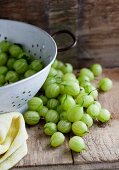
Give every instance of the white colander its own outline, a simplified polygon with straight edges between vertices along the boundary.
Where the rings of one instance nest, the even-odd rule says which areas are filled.
[[[0,113],[4,113],[18,110],[22,112],[26,108],[26,104],[28,100],[32,98],[38,91],[41,87],[46,79],[50,69],[51,65],[55,59],[57,54],[57,47],[55,42],[51,36],[43,30],[31,25],[25,23],[8,20],[0,20],[0,41],[6,39],[12,42],[22,44],[26,49],[28,53],[33,55],[36,58],[40,58],[45,64],[45,68],[31,77],[24,79],[15,83],[0,87]]]

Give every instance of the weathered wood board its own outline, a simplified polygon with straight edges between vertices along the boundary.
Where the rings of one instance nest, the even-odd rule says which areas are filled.
[[[110,110],[112,117],[111,123],[106,125],[106,127],[99,127],[95,125],[90,129],[90,133],[85,137],[84,137],[86,145],[87,145],[87,151],[84,152],[80,154],[75,153],[70,151],[68,147],[68,135],[65,142],[61,147],[54,149],[49,147],[49,137],[45,136],[43,132],[43,123],[39,124],[38,126],[27,128],[29,136],[28,143],[28,147],[29,151],[27,156],[19,162],[19,163],[14,170],[16,170],[20,168],[23,168],[23,170],[27,170],[29,166],[30,170],[47,169],[54,169],[61,170],[63,169],[68,170],[72,169],[79,168],[82,170],[86,170],[93,169],[93,170],[100,169],[115,169],[115,168],[119,169],[119,68],[115,68],[117,69],[106,69],[102,75],[102,78],[106,76],[112,79],[113,83],[113,89],[110,91],[106,93],[100,93],[99,97],[100,103],[101,101],[102,106]],[[98,79],[95,81],[98,82]]]
[[[28,128],[27,129],[29,135],[28,144],[28,154],[23,160],[19,161],[21,162],[17,165],[20,166],[20,167],[24,165],[25,162],[25,166],[40,165],[64,164],[71,164],[73,163],[72,159],[71,152],[68,147],[68,143],[66,138],[65,144],[60,147],[55,149],[51,148],[49,144],[50,144],[50,137],[46,136],[43,132],[43,123],[41,123],[37,126]]]
[[[76,47],[66,52],[59,53],[57,57],[64,61],[69,62],[73,64],[76,69],[86,64],[91,64],[92,60],[97,61],[101,63],[106,67],[119,66],[119,56],[118,58],[119,50],[119,0],[59,0],[18,0],[0,0],[0,18],[11,19],[27,22],[38,26],[46,30],[51,34],[59,30],[63,29],[67,29],[73,32],[77,38],[78,42]],[[65,35],[62,39],[61,44],[65,45],[64,44]],[[88,58],[90,62],[85,62]]]

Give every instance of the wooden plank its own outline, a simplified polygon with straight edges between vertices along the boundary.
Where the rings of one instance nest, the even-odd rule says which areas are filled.
[[[29,0],[24,1],[22,0],[5,0],[0,2],[0,18],[13,19],[20,21],[24,21],[38,26],[46,30],[52,34],[53,33],[61,29],[68,29],[74,33],[78,40],[77,46],[73,49],[66,52],[58,53],[58,58],[65,62],[71,62],[75,68],[79,68],[79,66],[83,66],[87,63],[91,63],[92,61],[96,62],[96,61],[101,63],[105,66],[111,67],[114,66],[119,66],[119,56],[118,58],[119,50],[119,28],[118,30],[119,24],[119,0],[107,0],[109,1],[101,0],[102,1],[96,0],[65,0],[67,1],[61,0],[33,0],[35,1]],[[61,39],[60,44],[64,44],[65,40],[65,36]],[[87,59],[92,59],[87,62],[86,61]]]
[[[119,127],[119,84],[119,69],[112,69],[108,70],[105,70],[105,71],[102,76],[103,77],[105,77],[106,76],[111,78],[113,82],[113,89],[110,91],[106,93],[101,93],[99,96],[99,101],[101,102],[102,106],[106,108],[111,112],[112,116],[111,125],[107,125],[104,129],[104,127],[100,128],[96,125],[95,125],[90,129],[90,133],[84,137],[87,147],[87,151],[80,154],[73,153],[74,164],[79,164],[96,163],[115,162],[119,161],[119,135],[118,131]]]
[[[119,57],[115,58],[113,58],[113,57],[108,60],[106,59],[108,58],[103,57],[105,58],[89,58],[91,59],[87,58],[89,59],[83,58],[85,59],[81,58],[83,59],[78,58],[80,59],[77,61],[77,65],[73,65],[76,66],[78,65],[78,69],[84,67],[88,67],[92,65],[92,63],[99,63],[105,68],[110,68],[119,67]]]
[[[28,127],[27,129],[29,136],[28,143],[28,153],[26,157],[20,161],[17,167],[28,166],[35,166],[58,164],[72,164],[73,162],[71,154],[71,152],[68,147],[67,137],[65,142],[61,147],[55,148],[51,148],[49,144],[50,142],[50,137],[46,136],[43,132],[43,122],[41,121],[38,126],[32,127]]]
[[[116,163],[98,163],[88,164],[72,165],[64,165],[50,166],[46,166],[34,167],[14,168],[11,170],[77,170],[75,169],[80,170],[78,169],[83,170],[116,170],[114,169],[119,170],[119,162],[114,162]]]
[[[119,1],[117,0],[113,1],[113,0],[104,1],[106,0],[89,0],[83,1],[85,0],[80,0],[79,3],[79,9],[78,20],[79,18],[78,27],[78,33],[77,31],[78,39],[78,43],[77,48],[78,46],[78,51],[79,59],[81,58],[90,59],[94,58],[93,59],[97,58],[103,61],[103,59],[105,61],[106,60],[110,65],[111,66],[115,64],[114,60],[115,61],[117,61],[119,50],[118,45],[119,47],[119,28],[118,30],[119,24]],[[103,65],[107,65],[106,61],[105,63],[103,62]],[[119,67],[119,61],[118,59],[118,63],[116,63]],[[113,61],[112,63],[112,59],[113,57]]]
[[[92,170],[90,169],[99,170],[103,170],[101,169],[105,170],[109,169],[107,170],[115,170],[113,169],[119,170],[119,163],[117,162],[115,163],[106,163],[102,164],[98,163],[99,164],[95,163],[97,164],[93,164],[77,165],[62,165],[52,166],[48,166],[32,167],[23,168],[21,169],[24,170],[57,170],[55,169],[60,170],[74,170],[78,169],[83,170]],[[12,170],[20,170],[21,168],[15,168]]]
[[[27,1],[21,0],[2,0],[4,1],[0,1],[0,18],[5,19],[11,19],[21,21],[27,22],[38,26],[46,30],[48,30],[48,6],[49,0],[41,1],[43,0],[25,0]]]
[[[24,21],[38,26],[46,30],[52,34],[58,30],[63,29],[68,29],[74,33],[78,40],[77,46],[73,49],[66,52],[60,53],[58,54],[58,58],[65,62],[71,62],[75,68],[79,68],[79,66],[83,66],[87,63],[84,59],[94,59],[92,60],[88,60],[90,64],[93,60],[95,62],[97,61],[101,63],[105,66],[111,67],[114,66],[119,66],[119,56],[118,58],[119,50],[119,28],[118,30],[119,24],[119,0],[107,0],[109,1],[101,0],[59,0],[33,0],[35,1],[29,0],[24,1],[22,0],[5,0],[0,2],[0,18],[13,19],[20,21]],[[60,44],[64,45],[65,37],[61,39]]]
[[[57,31],[64,29],[68,30],[74,33],[75,37],[78,30],[78,0],[65,0],[67,1],[61,0],[50,0],[49,7],[49,26],[50,32],[51,34]],[[65,52],[58,53],[58,55],[57,57],[61,60],[65,62],[71,62],[73,65],[78,67],[77,62],[78,58],[77,57],[77,47],[74,48],[69,50]],[[71,39],[66,39],[68,38],[64,35],[59,39],[55,39],[59,47],[59,43],[60,45],[61,46],[65,46],[65,44],[67,44],[71,43]],[[74,59],[75,57],[75,61]]]

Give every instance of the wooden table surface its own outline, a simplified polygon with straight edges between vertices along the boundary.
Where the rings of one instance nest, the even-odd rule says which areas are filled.
[[[28,153],[26,157],[19,162],[13,170],[19,170],[17,169],[28,170],[39,170],[37,169],[44,170],[55,170],[53,169],[61,170],[65,169],[66,170],[75,169],[77,168],[81,170],[85,170],[110,169],[114,170],[115,169],[119,169],[119,68],[116,68],[112,69],[106,69],[102,75],[102,76],[106,76],[112,79],[113,83],[113,89],[110,91],[106,93],[101,93],[99,96],[99,101],[101,102],[102,106],[106,108],[111,112],[112,116],[112,118],[111,123],[106,125],[106,127],[99,127],[95,125],[90,129],[90,133],[84,137],[85,142],[87,146],[87,150],[80,154],[78,153],[71,152],[68,147],[68,141],[70,137],[71,136],[67,136],[64,144],[60,147],[54,149],[49,146],[49,144],[50,138],[43,133],[43,122],[40,122],[38,126],[27,128],[27,130],[29,135],[28,144]]]

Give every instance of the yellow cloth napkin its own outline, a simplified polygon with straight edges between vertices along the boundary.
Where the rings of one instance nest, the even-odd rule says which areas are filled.
[[[17,162],[21,160],[27,153],[27,146],[26,141],[28,137],[25,126],[24,118],[23,118],[22,114],[21,114],[17,112],[11,112],[13,113],[1,114],[0,117],[0,170],[7,170],[14,166]]]

